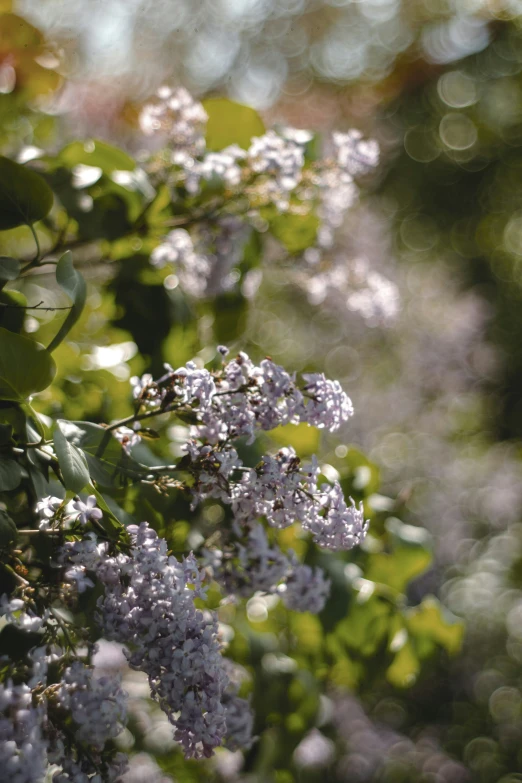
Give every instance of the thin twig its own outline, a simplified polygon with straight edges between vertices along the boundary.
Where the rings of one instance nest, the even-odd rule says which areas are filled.
[[[42,299],[38,304],[34,306],[20,305],[11,305],[5,304],[0,302],[0,306],[9,309],[39,310],[40,312],[47,311],[58,311],[71,310],[73,306],[61,307],[41,307],[44,303]]]

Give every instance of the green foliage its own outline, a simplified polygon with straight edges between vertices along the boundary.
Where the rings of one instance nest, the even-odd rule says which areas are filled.
[[[82,276],[74,269],[71,251],[67,251],[62,257],[58,263],[56,269],[56,281],[69,297],[73,303],[72,307],[60,329],[49,345],[47,350],[52,353],[57,347],[67,335],[79,318],[85,305],[87,291],[86,284]]]
[[[15,541],[17,537],[17,528],[13,521],[6,512],[0,509],[0,550],[7,547]],[[15,487],[4,486],[2,476],[2,462],[0,462],[0,487],[8,490]]]
[[[14,162],[7,158],[0,156],[0,230],[10,229],[23,225],[29,225],[46,217],[53,205],[53,193],[43,178],[33,170]]]
[[[90,477],[88,465],[84,453],[73,444],[68,441],[62,431],[62,422],[59,420],[53,435],[53,440],[56,453],[64,481],[65,487],[75,493],[80,493],[90,481]]]
[[[4,286],[7,281],[14,280],[19,276],[20,270],[20,262],[16,259],[10,257],[2,256],[0,258],[0,290]]]
[[[27,304],[27,299],[21,292],[14,290],[2,290],[0,293],[0,326],[12,332],[19,334],[22,330],[25,318],[25,308]]]
[[[0,228],[11,228],[46,217],[54,200],[56,207],[40,229],[43,253],[29,258],[21,234],[9,236],[9,251],[20,241],[20,258],[0,256],[0,423],[0,547],[6,556],[1,581],[22,577],[26,561],[34,571],[26,575],[29,580],[41,573],[53,584],[59,578],[51,564],[54,551],[50,540],[58,531],[36,532],[35,502],[49,494],[65,500],[93,494],[104,515],[95,528],[112,545],[129,545],[125,526],[147,519],[177,556],[209,543],[219,546],[221,533],[231,527],[230,508],[211,499],[195,512],[188,490],[196,480],[189,462],[179,451],[179,430],[184,440],[195,415],[189,407],[169,417],[156,410],[152,426],[127,387],[130,374],[163,374],[165,360],[176,367],[196,356],[209,366],[220,366],[214,345],[242,343],[253,304],[241,285],[244,276],[259,265],[268,247],[277,246],[280,254],[298,255],[315,242],[319,221],[315,214],[278,213],[271,205],[260,207],[267,226],[249,226],[233,269],[240,283],[232,290],[192,300],[179,286],[178,269],[156,269],[149,262],[150,253],[173,227],[195,224],[195,233],[228,213],[226,186],[207,182],[196,196],[177,184],[172,170],[154,170],[165,163],[154,157],[147,173],[126,153],[101,141],[76,141],[38,161],[49,185],[35,172],[7,161],[8,188],[0,198],[10,203]],[[403,690],[421,680],[425,671],[461,648],[463,630],[434,598],[411,606],[412,583],[432,564],[429,538],[423,529],[387,515],[399,512],[394,499],[380,494],[380,469],[354,446],[339,452],[317,429],[304,424],[279,427],[254,442],[237,445],[245,464],[256,465],[262,453],[291,445],[302,460],[327,453],[330,464],[322,465],[325,481],[337,470],[345,494],[363,502],[373,525],[364,550],[325,556],[294,528],[268,534],[285,552],[291,548],[303,562],[324,568],[332,582],[332,595],[320,616],[286,611],[282,602],[274,601],[264,619],[249,614],[248,604],[228,605],[216,583],[210,587],[208,604],[233,631],[226,653],[255,675],[252,697],[260,739],[246,757],[245,772],[266,781],[295,779],[291,758],[295,748],[319,718],[322,691],[329,687],[360,692]],[[208,149],[219,150],[230,143],[245,147],[265,129],[257,113],[230,100],[206,100]],[[97,636],[94,621],[97,592],[80,596],[77,611],[57,617],[57,641],[61,640],[61,622],[72,635],[79,627],[90,626],[90,642]],[[204,774],[171,752],[157,757],[162,767],[184,780],[203,780]],[[0,645],[18,661],[35,639],[0,630]],[[138,413],[143,442],[128,449],[113,436]],[[37,306],[24,313],[35,292],[51,305],[44,315]],[[82,166],[94,167],[95,180],[81,180]],[[38,332],[47,349],[24,332],[24,325]],[[34,559],[15,560],[14,543]],[[55,282],[48,270],[47,262],[56,263]],[[29,545],[16,529],[29,529]],[[136,750],[144,740],[135,727]],[[52,312],[70,305],[67,316]],[[243,209],[242,196],[234,202],[234,209]],[[86,278],[77,270],[80,259]]]
[[[58,155],[57,162],[62,164],[67,168],[72,168],[79,164],[100,168],[104,173],[109,175],[116,171],[133,171],[136,165],[134,159],[121,150],[100,140],[89,140],[84,142],[76,141],[64,147]]]
[[[30,339],[12,332],[0,326],[0,399],[22,402],[29,396],[46,388],[52,383],[56,370],[56,366],[50,353],[40,344]]]
[[[428,548],[429,540],[429,534],[424,529],[403,524],[400,520],[393,518],[387,520],[386,526],[389,542],[389,551],[376,553],[372,555],[368,569],[365,575],[367,579],[375,583],[385,585],[400,594],[405,592],[407,586],[415,578],[424,572],[431,563],[432,555]]]
[[[20,484],[23,473],[21,466],[13,459],[7,458],[0,456],[0,486],[2,489],[7,491],[15,489]]]
[[[273,234],[282,244],[290,254],[296,254],[301,253],[307,248],[314,244],[319,226],[319,220],[317,216],[312,213],[304,215],[298,214],[279,214],[275,213],[270,219],[270,228]]]
[[[261,118],[254,109],[224,98],[210,98],[203,101],[203,106],[208,116],[206,135],[206,145],[209,150],[218,151],[234,143],[243,148],[248,148],[253,137],[264,135],[265,127]]]

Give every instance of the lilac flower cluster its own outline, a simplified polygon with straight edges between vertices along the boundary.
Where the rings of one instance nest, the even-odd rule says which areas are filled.
[[[134,398],[150,407],[160,407],[190,405],[200,421],[193,433],[213,444],[245,435],[252,441],[256,429],[270,430],[287,423],[306,423],[335,433],[353,414],[352,403],[337,381],[327,380],[323,374],[317,373],[303,375],[305,383],[302,389],[297,386],[295,377],[269,359],[264,359],[259,366],[254,364],[245,352],[226,364],[221,372],[215,373],[199,368],[192,362],[176,370],[166,365],[167,373],[155,383],[149,375],[131,379]]]
[[[358,195],[358,187],[354,179],[376,167],[379,161],[379,147],[375,141],[364,139],[360,131],[352,129],[344,133],[334,132],[328,145],[332,154],[309,163],[305,160],[305,147],[314,137],[310,132],[289,127],[268,131],[261,136],[252,138],[247,151],[234,144],[219,151],[206,151],[203,132],[206,115],[202,105],[193,100],[184,89],[161,88],[155,99],[144,107],[140,121],[145,136],[157,136],[157,141],[169,144],[172,165],[171,184],[180,187],[193,196],[201,192],[205,182],[221,183],[224,189],[234,196],[241,195],[240,206],[232,199],[233,207],[228,211],[222,207],[207,219],[198,220],[190,232],[182,228],[174,229],[152,253],[150,262],[157,267],[175,263],[180,288],[191,297],[200,298],[229,290],[241,277],[240,268],[232,275],[231,268],[242,260],[243,238],[249,231],[267,225],[259,209],[273,205],[281,212],[300,214],[316,213],[320,220],[316,244],[318,253],[333,246],[335,232],[342,223],[346,212],[354,205]],[[233,253],[219,251],[219,235],[228,233],[223,224],[230,219],[235,223]]]
[[[254,137],[247,154],[247,160],[253,172],[266,175],[267,179],[259,185],[265,189],[264,198],[269,197],[281,211],[287,210],[289,206],[289,195],[301,181],[304,162],[304,144],[296,140],[300,137],[296,134],[289,138],[285,138],[270,129],[266,134],[260,137]]]
[[[179,87],[173,90],[163,85],[157,92],[155,97],[143,107],[139,118],[140,128],[146,137],[155,137],[164,143],[172,144],[178,151],[186,151],[192,154],[198,154],[204,150],[204,131],[207,120],[207,116],[201,104],[193,99],[186,89]]]
[[[5,779],[17,783],[38,783],[44,778],[47,767],[47,743],[44,735],[46,715],[45,707],[42,703],[34,707],[31,688],[27,684],[15,685],[10,680],[0,685],[0,768]]]
[[[223,703],[226,709],[227,721],[227,733],[226,746],[230,751],[247,750],[251,748],[256,739],[253,735],[253,713],[248,699],[240,698],[239,693],[242,681],[248,677],[246,671],[240,666],[227,659],[226,664],[226,670],[229,682],[223,696]]]
[[[91,520],[97,521],[101,519],[102,515],[102,511],[98,508],[95,495],[90,495],[84,502],[79,498],[66,504],[61,498],[50,496],[42,498],[36,505],[35,510],[40,519],[39,528],[42,531],[46,531],[52,528],[56,524],[59,515],[64,527],[69,528],[74,522],[78,522],[83,526],[87,525]]]
[[[288,609],[301,612],[309,611],[316,614],[323,610],[330,591],[330,582],[325,577],[321,569],[300,564],[293,552],[283,553],[278,546],[269,544],[265,530],[261,524],[253,523],[246,530],[238,531],[236,539],[231,541],[227,551],[215,550],[204,550],[205,560],[214,577],[227,593],[250,598],[256,592],[279,595]]]
[[[35,632],[40,631],[49,614],[48,610],[41,616],[35,612],[33,608],[26,603],[22,598],[9,598],[6,594],[0,595],[0,617],[4,617],[6,621],[16,626],[20,629],[27,632]]]
[[[341,170],[345,171],[352,176],[358,176],[366,174],[377,166],[379,162],[379,147],[377,141],[364,139],[363,134],[354,128],[345,133],[339,132],[333,132],[332,137],[336,150],[336,159]]]
[[[246,152],[236,145],[232,145],[219,152],[206,152],[199,161],[185,154],[177,152],[174,153],[174,161],[181,167],[183,178],[183,183],[188,192],[193,195],[201,190],[202,182],[211,182],[215,180],[220,180],[226,188],[235,188],[241,183],[243,169],[238,163],[246,157]]]
[[[196,472],[202,469],[201,477],[194,490],[195,503],[209,496],[230,504],[235,518],[240,528],[248,526],[263,517],[271,527],[282,529],[299,522],[304,530],[311,532],[315,543],[324,548],[335,551],[348,550],[361,543],[368,531],[368,523],[364,518],[363,505],[356,506],[353,500],[347,505],[339,482],[318,484],[319,470],[315,457],[310,465],[303,467],[293,448],[283,448],[275,456],[265,455],[256,468],[244,468],[234,449],[215,450],[207,445],[200,448],[193,442],[186,447]],[[239,470],[241,478],[235,482],[232,475]]]
[[[107,753],[106,743],[118,735],[126,723],[125,694],[121,691],[119,680],[109,676],[93,678],[93,669],[77,659],[62,672],[61,680],[55,685],[47,685],[47,664],[52,660],[59,665],[64,662],[63,652],[57,648],[49,652],[43,647],[32,649],[28,656],[28,682],[15,686],[10,679],[0,685],[0,763],[6,779],[19,783],[41,783],[48,773],[50,763],[61,767],[52,775],[53,783],[67,783],[92,780],[117,781],[126,768],[127,760],[123,754]],[[76,740],[81,743],[82,750],[70,743],[70,730],[64,731],[65,721],[71,721]]]
[[[109,556],[105,546],[97,544],[94,537],[65,545],[65,557],[75,564],[94,571],[105,587],[105,593],[98,603],[99,622],[107,638],[129,646],[128,660],[131,667],[147,673],[152,694],[159,702],[175,728],[175,739],[183,746],[186,757],[210,756],[215,747],[222,743],[227,734],[226,711],[223,705],[223,694],[228,681],[220,651],[217,623],[213,615],[196,609],[194,599],[204,595],[202,584],[203,575],[192,555],[181,562],[167,554],[167,543],[145,524],[128,528],[132,541],[131,555]]]
[[[307,263],[298,274],[297,281],[306,291],[308,299],[312,305],[320,305],[327,300],[329,305],[343,312],[347,310],[359,314],[369,326],[388,326],[395,322],[399,312],[399,292],[396,284],[375,270],[371,269],[367,259],[359,257],[348,261],[345,256],[337,254],[325,260],[321,258],[316,248],[312,248],[311,252],[305,251],[304,258]],[[318,270],[319,260],[322,264]]]
[[[133,429],[123,426],[114,431],[114,434],[116,438],[121,444],[124,451],[130,455],[134,446],[141,442],[141,437],[139,433],[140,426],[137,422]]]
[[[174,267],[179,284],[184,292],[195,299],[199,299],[216,295],[233,287],[239,274],[234,268],[241,260],[245,243],[251,232],[250,226],[234,215],[225,215],[212,225],[202,225],[193,238],[184,228],[177,228],[170,232],[151,254],[150,261],[153,266],[161,268],[168,264]]]
[[[63,673],[57,693],[57,698],[60,706],[69,712],[76,727],[75,734],[77,740],[88,744],[101,751],[108,740],[118,736],[126,722],[126,694],[122,691],[119,679],[107,676],[97,678],[93,677],[93,669],[78,661],[74,661]]]

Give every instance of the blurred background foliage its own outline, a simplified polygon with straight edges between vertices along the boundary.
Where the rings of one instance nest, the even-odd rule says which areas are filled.
[[[43,413],[103,422],[130,411],[127,378],[145,371],[157,372],[164,358],[179,365],[217,341],[267,355],[294,369],[318,368],[341,380],[355,402],[356,420],[342,441],[325,438],[320,456],[369,511],[374,534],[367,549],[346,561],[309,552],[306,557],[329,571],[335,594],[321,617],[291,615],[268,599],[252,599],[245,608],[222,606],[222,623],[231,628],[230,655],[256,673],[254,699],[260,740],[242,763],[236,754],[221,753],[209,769],[182,761],[138,680],[127,683],[134,705],[132,735],[136,778],[196,781],[209,777],[241,781],[379,781],[512,783],[522,779],[522,349],[522,37],[520,7],[517,2],[361,0],[176,0],[160,2],[103,0],[24,0],[0,3],[0,123],[2,152],[12,155],[31,145],[60,154],[64,165],[48,175],[78,225],[82,242],[102,233],[108,238],[99,259],[79,248],[76,257],[89,283],[88,305],[71,340],[58,348],[59,381],[35,403]],[[127,233],[139,214],[140,196],[114,183],[108,174],[127,166],[102,144],[85,146],[76,140],[97,136],[133,152],[138,150],[137,107],[163,82],[184,84],[198,96],[227,96],[261,110],[266,126],[276,121],[320,131],[356,126],[379,140],[384,156],[378,173],[367,181],[367,194],[340,230],[345,264],[361,256],[395,283],[400,300],[397,317],[385,326],[339,308],[328,290],[318,302],[305,282],[291,274],[292,258],[308,244],[306,225],[283,222],[278,237],[290,254],[285,267],[273,263],[253,301],[232,294],[194,306],[147,264],[152,247]],[[142,491],[124,509],[149,520],[182,550],[196,541],[181,499],[153,501]],[[80,191],[71,184],[70,168],[81,163],[102,167],[103,179]],[[32,254],[32,238],[25,228],[3,235],[1,253]],[[304,456],[319,447],[299,428],[274,436],[273,444],[292,443]],[[43,313],[26,319],[25,329],[45,342],[55,333]],[[20,294],[39,302],[53,278],[33,275]],[[434,594],[466,624],[461,654],[461,626],[444,616]],[[203,511],[202,528],[220,523],[211,504]],[[243,262],[255,266],[262,248],[249,245]],[[91,197],[94,209],[74,211],[81,194]],[[173,455],[182,436],[173,426],[167,435]],[[102,648],[100,666],[116,666],[112,656]],[[305,555],[302,539],[283,541]]]

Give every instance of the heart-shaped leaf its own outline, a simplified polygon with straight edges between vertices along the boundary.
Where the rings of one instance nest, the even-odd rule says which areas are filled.
[[[22,402],[29,396],[46,388],[50,385],[56,372],[56,365],[50,353],[40,344],[30,339],[12,332],[0,327],[0,399]]]
[[[119,442],[111,436],[104,447],[102,458],[96,456],[101,443],[106,440],[107,432],[105,428],[90,422],[68,422],[63,421],[61,427],[63,433],[70,443],[81,449],[86,458],[91,477],[99,485],[105,488],[119,486],[122,472],[130,477],[135,479],[146,475],[146,468],[141,465],[124,452]]]
[[[53,202],[53,193],[43,178],[34,171],[7,158],[0,156],[0,230],[11,229],[21,225],[28,225],[44,218],[50,212]]]
[[[17,536],[17,529],[15,524],[6,512],[0,510],[0,548],[4,548],[16,540]]]
[[[27,299],[21,292],[13,290],[2,290],[0,293],[0,326],[8,330],[19,334],[23,327],[25,319],[25,308],[27,304]]]
[[[89,140],[85,142],[76,141],[63,148],[59,155],[59,160],[63,162],[67,167],[73,167],[79,164],[95,167],[102,169],[103,173],[110,174],[116,170],[133,171],[136,166],[135,161],[126,153],[118,148],[104,142],[97,140]]]
[[[232,144],[236,144],[246,149],[250,146],[251,140],[254,136],[262,136],[265,132],[265,126],[259,114],[252,108],[224,98],[210,98],[202,102],[208,117],[206,133],[206,142],[208,150],[219,151]]]
[[[90,482],[90,477],[89,470],[85,456],[82,451],[67,440],[60,427],[62,421],[58,420],[56,428],[53,435],[54,449],[59,462],[66,488],[76,493],[81,492],[86,485]],[[66,425],[69,423],[64,421],[63,424]]]
[[[85,305],[87,289],[85,281],[81,274],[74,269],[71,251],[67,251],[60,259],[56,268],[56,279],[61,288],[65,291],[73,303],[72,307],[61,327],[56,335],[48,346],[48,350],[51,352],[62,342],[79,318]]]
[[[14,489],[19,485],[22,478],[23,472],[22,468],[16,460],[2,457],[0,457],[0,491],[8,491]]]
[[[18,278],[20,271],[20,263],[17,259],[6,256],[0,256],[0,289],[2,289],[6,282]]]

